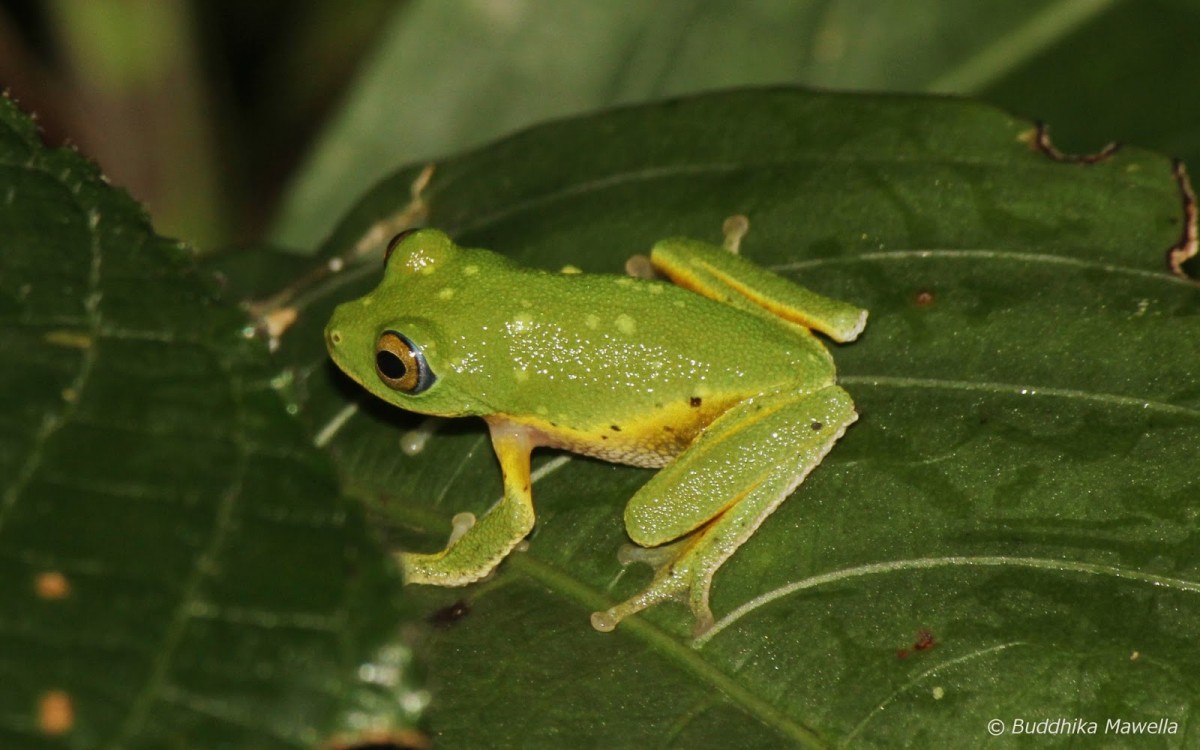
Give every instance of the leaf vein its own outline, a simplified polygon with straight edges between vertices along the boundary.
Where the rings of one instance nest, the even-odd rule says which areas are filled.
[[[544,208],[561,200],[591,192],[639,182],[697,175],[736,173],[740,171],[755,171],[804,164],[855,164],[870,165],[919,164],[923,166],[949,165],[958,166],[1001,167],[1011,172],[1040,172],[1053,162],[1027,164],[974,158],[948,158],[934,159],[922,154],[914,154],[919,160],[903,156],[893,158],[856,157],[822,154],[810,154],[776,161],[716,162],[648,166],[595,177],[564,185],[511,203],[490,212],[472,215],[471,219],[458,225],[449,224],[444,228],[452,236],[480,229],[518,214]],[[429,203],[436,205],[439,192],[444,192],[449,183],[444,183],[439,190],[431,190],[424,196]]]
[[[867,386],[907,388],[920,388],[986,392],[1025,396],[1039,396],[1096,402],[1124,408],[1148,409],[1162,413],[1190,417],[1200,417],[1200,409],[1141,398],[1107,393],[1092,393],[1075,389],[1026,385],[985,381],[963,381],[946,379],[859,375],[839,377],[839,383]]]
[[[924,570],[956,566],[1012,567],[1046,570],[1054,572],[1107,576],[1185,592],[1200,594],[1200,581],[1173,577],[1118,566],[1070,560],[1059,560],[1043,558],[996,556],[947,556],[943,557],[919,558],[867,564],[816,575],[790,583],[759,595],[738,607],[723,617],[696,642],[698,649],[723,630],[748,614],[778,599],[806,590],[857,578],[887,574],[910,570]]]
[[[853,739],[876,717],[882,714],[885,709],[900,696],[933,675],[964,663],[988,656],[1013,647],[1029,645],[1025,642],[1015,641],[995,645],[985,648],[979,649],[931,667],[915,675],[903,685],[899,687],[883,700],[878,703],[863,718],[842,740],[839,744],[843,747],[851,746]]]
[[[1194,286],[1191,282],[1169,273],[1167,269],[1156,271],[1117,265],[1093,260],[1049,254],[999,249],[968,249],[933,248],[929,249],[903,249],[860,253],[855,255],[807,259],[771,266],[772,270],[783,272],[802,270],[832,264],[846,264],[885,260],[932,259],[997,260],[1060,265],[1083,269],[1148,278],[1190,288]]]
[[[170,687],[167,681],[167,674],[180,645],[194,606],[200,600],[199,593],[202,581],[217,570],[216,559],[228,530],[232,525],[233,509],[241,493],[249,467],[251,450],[240,429],[247,418],[242,400],[243,396],[227,362],[218,358],[219,365],[232,391],[239,417],[234,432],[238,455],[232,478],[215,509],[215,522],[207,545],[193,558],[194,562],[181,590],[179,600],[170,619],[145,684],[131,703],[129,712],[109,747],[114,749],[125,746],[148,721],[153,703],[157,700],[166,698]]]
[[[71,420],[77,410],[97,357],[97,347],[93,345],[82,350],[79,369],[68,390],[75,394],[74,398],[62,400],[60,412],[53,404],[47,409],[38,428],[34,433],[28,453],[0,500],[0,531],[2,531],[8,515],[40,466],[44,451],[52,436]],[[93,335],[101,326],[102,318],[99,307],[102,296],[100,288],[102,259],[95,227],[98,220],[96,214],[89,214],[89,225],[92,229],[89,247],[90,261],[88,276],[88,289],[84,302],[87,324]]]

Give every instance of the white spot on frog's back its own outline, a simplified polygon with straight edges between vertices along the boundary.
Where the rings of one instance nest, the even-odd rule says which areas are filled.
[[[594,314],[588,314],[585,318],[585,326],[589,329],[594,330],[598,328],[600,323],[600,317]]]
[[[447,301],[453,299],[456,293],[455,289],[451,287],[445,287],[438,291],[437,295],[440,300]]]
[[[506,323],[506,328],[509,334],[519,334],[526,333],[532,330],[534,326],[534,322],[532,316],[527,313],[521,313],[516,315]]]
[[[627,335],[633,335],[636,331],[636,322],[632,317],[626,314],[621,314],[616,317],[615,322],[617,330],[621,333]]]
[[[437,265],[437,260],[434,256],[422,249],[415,249],[403,258],[402,268],[408,273],[419,273],[423,275],[428,275],[434,272]]]
[[[462,274],[465,276],[472,276],[476,275],[479,271],[479,267],[473,264],[469,264],[462,268]]]

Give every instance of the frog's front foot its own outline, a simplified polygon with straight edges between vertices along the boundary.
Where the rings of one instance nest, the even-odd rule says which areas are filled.
[[[712,579],[716,566],[706,565],[696,557],[696,540],[693,535],[673,543],[652,548],[624,545],[617,556],[623,566],[637,561],[652,565],[656,572],[651,584],[642,592],[607,610],[591,613],[591,624],[597,631],[610,632],[625,618],[653,605],[669,599],[686,600],[691,608],[695,619],[692,632],[693,637],[699,637],[713,626],[714,620],[708,601]]]

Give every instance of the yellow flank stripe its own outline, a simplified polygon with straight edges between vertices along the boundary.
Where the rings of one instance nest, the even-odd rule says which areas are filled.
[[[676,402],[634,419],[616,419],[582,428],[571,428],[556,424],[543,417],[531,415],[517,416],[506,414],[503,418],[534,430],[539,434],[537,445],[557,448],[614,462],[649,468],[663,467],[690,445],[700,431],[742,397],[736,395],[721,400],[710,395],[704,397],[700,405],[694,407],[688,402]]]

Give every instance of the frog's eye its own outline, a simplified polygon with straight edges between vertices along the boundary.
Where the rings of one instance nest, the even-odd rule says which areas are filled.
[[[435,377],[429,368],[423,353],[406,337],[396,331],[387,331],[381,335],[376,346],[375,359],[376,371],[380,379],[390,388],[410,394],[421,393],[433,384]]]
[[[386,247],[384,258],[384,263],[385,267],[391,255],[396,247],[406,238],[414,232],[418,231],[418,227],[413,227],[400,232],[391,239]]]

